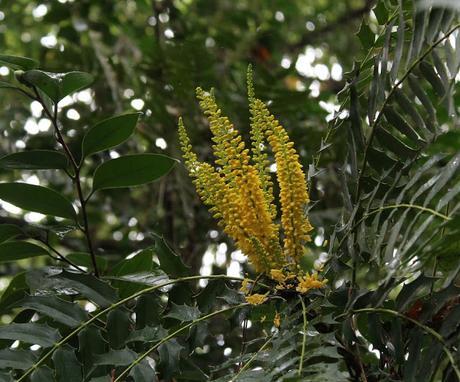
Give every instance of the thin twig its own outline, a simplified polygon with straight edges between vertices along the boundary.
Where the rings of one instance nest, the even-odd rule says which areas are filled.
[[[252,363],[257,357],[269,344],[273,339],[275,335],[276,334],[271,335],[267,340],[258,350],[238,372],[229,382],[236,382],[238,378]]]
[[[39,239],[41,238],[37,238],[35,239],[39,241],[48,247],[52,252],[56,254],[57,258],[57,260],[59,260],[66,263],[72,267],[73,267],[83,273],[87,272],[82,268],[68,259],[57,250],[45,240]],[[56,259],[54,256],[52,257]]]
[[[299,298],[302,305],[303,325],[303,329],[302,336],[303,334],[302,343],[301,353],[298,371],[298,375],[301,376],[302,374],[303,366],[303,362],[305,355],[306,342],[307,330],[307,326],[308,322],[307,321],[307,317],[306,313],[307,313],[305,304],[302,297],[300,295]]]
[[[79,228],[85,236],[93,267],[94,275],[99,278],[100,275],[97,266],[96,256],[93,247],[91,236],[90,234],[88,218],[86,208],[86,203],[88,199],[85,199],[83,195],[80,176],[80,166],[77,162],[69,147],[65,141],[61,131],[60,132],[58,121],[58,107],[57,102],[55,102],[53,112],[49,110],[38,92],[36,87],[33,87],[37,99],[44,109],[45,113],[50,119],[54,128],[57,140],[61,145],[72,166],[74,173],[74,177],[68,174],[76,186],[78,196],[81,208],[81,213],[83,220],[83,227],[81,227],[77,221]]]

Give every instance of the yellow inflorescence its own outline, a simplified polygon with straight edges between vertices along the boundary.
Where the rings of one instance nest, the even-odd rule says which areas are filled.
[[[254,294],[245,297],[246,301],[247,302],[252,305],[259,305],[265,302],[268,298],[268,293],[266,294]]]
[[[201,108],[208,119],[212,135],[215,166],[199,161],[193,151],[182,120],[179,120],[179,135],[185,163],[194,181],[198,193],[228,235],[234,239],[237,245],[247,256],[258,272],[270,273],[270,269],[281,268],[288,264],[297,263],[304,252],[304,244],[311,240],[308,234],[312,228],[304,211],[309,199],[305,177],[298,156],[285,130],[269,112],[265,104],[255,97],[250,72],[248,78],[249,99],[251,116],[251,148],[252,158],[239,132],[223,114],[217,105],[213,94],[197,88],[197,96]],[[267,147],[270,146],[274,156],[277,170],[276,175],[280,187],[281,225],[276,222],[277,212],[274,202],[273,185],[269,169]],[[280,242],[280,235],[283,239],[283,247]]]
[[[318,289],[323,287],[327,282],[327,280],[320,280],[317,272],[315,272],[311,275],[307,274],[303,277],[299,276],[298,279],[299,282],[296,288],[297,291],[304,294],[306,293],[312,289]]]

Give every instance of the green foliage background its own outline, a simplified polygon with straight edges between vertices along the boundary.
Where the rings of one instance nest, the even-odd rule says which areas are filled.
[[[41,381],[197,380],[246,381],[457,381],[460,375],[458,283],[459,184],[458,81],[460,42],[458,4],[446,1],[443,9],[428,1],[209,1],[4,1],[0,1],[0,111],[0,198],[22,208],[3,203],[0,212],[0,270],[4,289],[0,302],[1,325],[0,381],[22,380]],[[210,158],[210,135],[194,97],[194,87],[213,88],[224,111],[242,131],[248,124],[245,78],[248,63],[254,64],[256,91],[288,130],[299,151],[309,179],[312,204],[308,215],[316,229],[305,267],[310,269],[314,260],[324,261],[329,288],[306,296],[276,293],[270,280],[256,280],[255,291],[270,291],[268,303],[249,308],[238,290],[241,273],[252,272],[197,199],[192,185],[180,163],[168,174],[179,154],[176,123],[182,114],[201,158]],[[66,84],[33,69],[29,60],[14,63],[6,55],[25,56],[38,62],[40,70],[51,72],[85,72],[68,75]],[[49,107],[47,114],[41,107],[5,83],[16,85]],[[54,150],[20,158],[6,155],[29,150]],[[66,141],[77,166],[62,154],[60,140]],[[93,247],[101,279],[92,275],[91,251]],[[52,99],[72,91],[54,110]],[[272,327],[276,311],[281,314],[281,328]],[[54,116],[61,136],[53,136]],[[199,285],[200,274],[214,274]],[[48,216],[29,214],[27,210],[42,212]],[[78,208],[78,224],[71,222]],[[36,183],[54,190],[36,188]],[[34,185],[11,184],[20,181]]]

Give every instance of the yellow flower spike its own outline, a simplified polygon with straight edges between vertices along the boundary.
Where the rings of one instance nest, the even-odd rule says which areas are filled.
[[[266,202],[271,214],[272,218],[275,219],[277,214],[276,207],[274,203],[273,186],[269,170],[268,154],[264,151],[265,145],[265,137],[266,123],[258,117],[252,74],[252,67],[249,65],[247,75],[247,82],[249,106],[251,117],[251,125],[250,134],[252,145],[252,158],[257,169]]]
[[[208,93],[199,88],[196,90],[200,106],[208,120],[210,129],[212,133],[213,149],[216,167],[208,163],[200,162],[193,151],[182,120],[179,120],[179,137],[185,162],[201,199],[226,233],[247,256],[258,272],[269,274],[271,270],[281,268],[294,269],[300,258],[306,242],[310,240],[308,233],[311,227],[303,211],[309,200],[305,178],[296,152],[286,132],[270,113],[264,103],[255,97],[253,86],[251,68],[248,72],[248,93],[251,116],[251,153],[246,147],[241,135],[219,108],[212,92]],[[275,207],[272,182],[267,151],[269,147],[273,150],[277,168],[277,178],[280,186],[281,226],[275,222],[277,212]],[[293,286],[283,284],[293,276],[275,273],[274,279],[278,278],[285,289]],[[280,243],[280,232],[281,228],[284,242],[282,247]],[[258,300],[254,296],[251,300]]]
[[[227,118],[223,116],[216,103],[213,95],[198,88],[197,95],[201,107],[208,119],[214,142],[213,149],[216,159],[216,163],[222,167],[221,171],[223,180],[231,191],[233,202],[237,207],[241,229],[245,232],[245,240],[239,239],[240,248],[246,252],[257,271],[268,272],[272,264],[278,264],[280,259],[275,256],[280,253],[278,237],[278,227],[273,221],[269,208],[267,204],[257,170],[250,162],[249,152],[246,148],[238,132]]]
[[[247,302],[252,305],[259,305],[264,303],[268,298],[268,293],[264,294],[253,294],[249,296],[246,296],[246,302]]]
[[[281,324],[281,317],[279,312],[276,312],[273,323],[276,328],[279,328]]]
[[[303,252],[303,245],[311,239],[308,233],[312,230],[311,226],[308,219],[304,213],[304,209],[309,202],[309,196],[305,176],[299,161],[299,157],[286,131],[270,113],[267,107],[261,100],[255,99],[253,103],[254,114],[257,119],[259,124],[265,126],[265,133],[268,141],[274,153],[277,170],[277,177],[280,188],[280,198],[282,214],[281,220],[284,236],[284,254],[287,259],[291,259],[298,262]]]

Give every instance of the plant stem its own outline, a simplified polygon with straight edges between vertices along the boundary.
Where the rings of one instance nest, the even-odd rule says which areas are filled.
[[[267,340],[258,350],[238,372],[229,382],[235,382],[237,381],[239,376],[248,368],[257,357],[270,343],[273,339],[275,335],[271,335]]]
[[[75,267],[73,268],[77,269],[83,273],[85,273],[85,270],[79,266],[68,259],[58,251],[51,245],[46,241],[41,239],[36,239],[48,247],[52,252],[56,254],[57,258],[56,259],[66,263],[72,267]]]
[[[71,164],[74,171],[74,177],[68,174],[73,181],[76,187],[79,201],[80,201],[81,213],[83,220],[83,228],[77,223],[85,236],[93,267],[94,274],[98,279],[100,275],[97,266],[96,257],[90,233],[87,213],[86,208],[86,203],[88,199],[85,199],[83,195],[80,176],[80,166],[75,159],[69,147],[65,141],[61,131],[60,132],[58,121],[58,107],[57,102],[55,102],[53,112],[49,110],[35,87],[33,87],[37,99],[43,107],[45,113],[50,119],[54,128],[57,140],[62,147]]]
[[[303,324],[303,328],[302,332],[303,336],[302,343],[301,354],[299,364],[298,375],[301,376],[303,368],[303,362],[305,354],[306,343],[307,323],[308,325],[307,318],[306,313],[307,313],[305,304],[302,297],[300,296],[299,296],[302,306]]]
[[[132,368],[138,364],[146,357],[164,343],[168,341],[172,338],[189,328],[198,323],[206,320],[222,313],[251,305],[247,303],[243,303],[235,306],[228,307],[201,317],[183,326],[162,339],[142,354],[125,369],[113,382],[118,382],[122,380],[122,378],[126,376]]]

